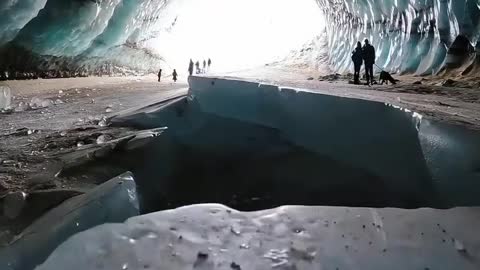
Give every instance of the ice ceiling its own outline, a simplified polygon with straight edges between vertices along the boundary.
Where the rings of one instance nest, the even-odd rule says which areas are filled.
[[[183,71],[190,58],[201,60],[211,57],[218,70],[245,68],[270,62],[283,57],[290,51],[303,49],[314,40],[325,36],[327,40],[329,65],[334,71],[345,72],[350,68],[350,53],[357,40],[370,39],[377,48],[377,63],[388,70],[421,74],[439,73],[444,67],[463,68],[466,73],[478,72],[480,41],[480,0],[208,0],[5,0],[0,2],[0,34],[1,58],[0,69],[34,70],[65,69],[108,73],[126,71],[153,71],[160,67],[175,68]],[[319,48],[307,48],[306,52],[313,52]]]

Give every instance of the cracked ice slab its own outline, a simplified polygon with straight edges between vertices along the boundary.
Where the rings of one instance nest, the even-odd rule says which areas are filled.
[[[141,128],[168,127],[167,131],[152,142],[142,154],[150,157],[134,172],[136,181],[143,187],[138,190],[148,202],[158,208],[149,210],[162,210],[161,203],[169,202],[168,208],[204,202],[219,202],[241,210],[257,210],[292,204],[394,207],[410,208],[425,207],[447,208],[457,206],[474,206],[479,204],[478,190],[480,161],[480,136],[478,132],[426,119],[411,111],[373,101],[315,93],[306,89],[297,89],[221,77],[189,77],[189,96],[156,104],[112,119],[113,125]],[[261,197],[250,209],[231,202],[240,194],[246,198]]]
[[[89,192],[72,198],[66,201],[48,212],[23,231],[9,246],[0,250],[0,269],[24,270],[31,269],[44,261],[55,248],[71,236],[77,233],[101,224],[112,222],[122,222],[128,218],[139,215],[135,184],[131,173],[125,173],[108,181]]]
[[[35,270],[78,269],[196,269],[269,269],[273,267],[280,269],[473,269],[480,268],[480,235],[476,232],[480,226],[480,208],[458,208],[446,210],[420,209],[416,210],[328,207],[285,206],[275,209],[253,212],[239,212],[221,205],[210,204],[189,206],[132,218],[121,224],[106,224],[75,235],[56,249],[43,265]]]

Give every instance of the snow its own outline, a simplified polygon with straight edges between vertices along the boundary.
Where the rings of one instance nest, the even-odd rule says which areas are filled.
[[[77,269],[189,269],[378,269],[478,269],[480,256],[478,227],[480,226],[479,208],[458,208],[446,210],[420,209],[416,210],[328,207],[285,206],[280,208],[255,212],[240,212],[215,203],[185,207],[132,218],[121,224],[106,224],[78,234],[64,243],[36,270]],[[231,227],[239,227],[240,234],[231,233]],[[279,231],[272,229],[281,225],[286,229]],[[246,243],[250,248],[242,248]]]

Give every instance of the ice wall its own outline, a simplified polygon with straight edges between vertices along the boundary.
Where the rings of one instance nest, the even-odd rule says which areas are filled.
[[[169,0],[149,0],[145,1],[129,0],[42,0],[10,1],[0,3],[0,44],[4,45],[3,50],[4,60],[0,65],[5,70],[12,66],[18,70],[45,70],[54,69],[71,70],[80,69],[107,72],[116,67],[125,67],[135,70],[155,70],[162,60],[161,56],[153,54],[146,50],[144,44],[157,30],[170,25],[159,19],[164,8],[169,4]]]
[[[183,7],[199,3],[191,0],[80,0],[29,0],[21,1],[7,0],[0,3],[0,55],[0,70],[6,70],[11,67],[19,71],[46,70],[87,70],[91,72],[109,73],[129,70],[153,72],[161,65],[165,66],[164,60],[176,53],[185,54],[177,47],[188,48],[188,40],[168,42],[170,32],[175,31],[177,22],[182,23],[185,18],[179,15]],[[480,58],[475,56],[480,49],[480,0],[311,0],[317,2],[327,21],[328,55],[331,69],[338,72],[348,72],[351,67],[350,57],[356,41],[369,38],[377,48],[377,64],[390,71],[423,74],[439,73],[444,67],[453,68],[461,67],[466,74],[475,74],[479,69]],[[295,65],[317,66],[312,62],[324,61],[322,43],[312,36],[313,43],[307,47],[311,52],[302,49],[291,59]],[[275,12],[280,6],[252,4],[250,9],[266,9],[260,12]],[[263,31],[260,36],[247,37],[253,40],[244,40],[245,44],[251,45],[268,35],[273,31]],[[191,32],[198,32],[202,20],[200,14],[199,19],[191,22]],[[286,16],[284,21],[295,20],[290,25],[299,20],[299,11],[292,9],[292,16]],[[311,29],[311,25],[298,26],[297,34]],[[211,4],[211,10],[222,12],[220,6]],[[249,51],[257,51],[261,44],[245,49]],[[217,32],[220,36],[231,32],[227,29]],[[248,9],[240,11],[246,19],[249,13]],[[237,56],[241,48],[229,53]],[[323,29],[323,24],[318,24],[319,34]],[[286,35],[284,41],[296,40]],[[254,24],[248,28],[256,29]],[[247,24],[240,21],[237,25]],[[312,24],[318,25],[312,18]],[[207,34],[211,37],[217,34]],[[201,41],[203,45],[209,42]]]
[[[327,23],[336,27],[328,27],[330,62],[334,70],[345,72],[351,69],[351,53],[357,41],[362,41],[367,37],[377,49],[377,64],[385,69],[396,72],[405,72],[419,74],[430,74],[439,72],[443,67],[467,65],[478,65],[478,57],[475,61],[475,49],[478,55],[480,48],[480,0],[316,0],[324,11]],[[450,48],[457,38],[468,40],[463,45]],[[466,73],[472,72],[473,67],[468,67]]]

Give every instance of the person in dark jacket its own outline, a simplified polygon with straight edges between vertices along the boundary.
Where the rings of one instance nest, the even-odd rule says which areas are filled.
[[[359,84],[360,82],[359,77],[360,79],[360,70],[363,62],[362,51],[362,47],[361,42],[357,42],[357,46],[353,52],[352,53],[352,60],[354,64],[354,84]]]
[[[178,75],[176,71],[176,69],[174,69],[172,75],[174,82],[178,81],[177,80],[177,77]]]
[[[196,74],[199,74],[200,72],[200,62],[198,61],[197,60],[195,64],[196,70]]]
[[[162,69],[159,69],[158,76],[158,82],[160,82],[161,81]]]
[[[194,68],[194,61],[193,63],[192,59],[190,59],[188,70],[190,76],[192,76]]]
[[[375,63],[375,50],[373,46],[369,44],[369,43],[368,39],[365,39],[364,43],[365,43],[362,50],[362,54],[365,65],[365,71],[366,75],[367,85],[373,84],[374,80],[373,73],[373,66]]]

